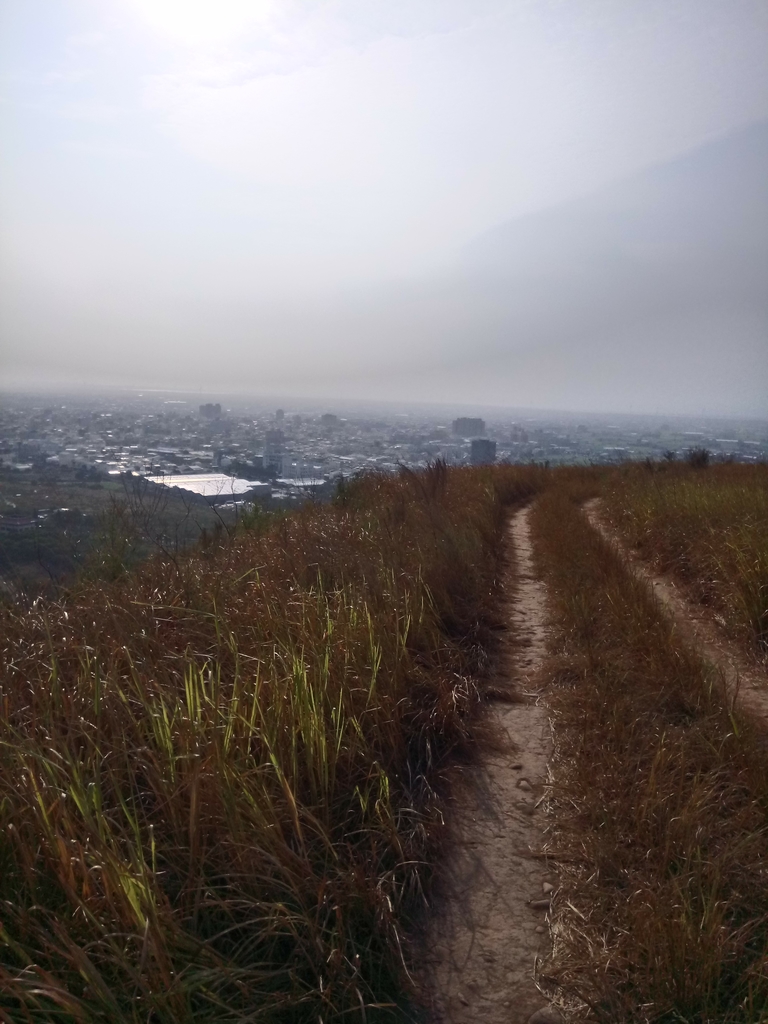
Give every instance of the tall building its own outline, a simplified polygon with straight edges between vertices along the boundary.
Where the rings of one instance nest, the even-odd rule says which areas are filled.
[[[485,465],[494,463],[496,458],[496,442],[485,438],[474,438],[471,442],[471,462],[473,466]]]
[[[453,421],[452,427],[454,435],[470,438],[474,437],[478,437],[485,433],[485,423],[482,418],[460,417]]]
[[[282,430],[277,429],[266,432],[263,454],[263,466],[266,471],[276,474],[282,473],[282,467],[284,444],[284,435]]]

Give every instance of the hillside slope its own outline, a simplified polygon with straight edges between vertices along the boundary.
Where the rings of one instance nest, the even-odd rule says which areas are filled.
[[[403,927],[423,901],[442,821],[437,793],[446,759],[467,745],[481,675],[495,627],[496,567],[506,506],[533,493],[542,475],[537,469],[448,470],[440,463],[424,474],[366,478],[345,488],[336,503],[265,523],[258,517],[231,539],[174,559],[155,559],[112,582],[85,582],[60,601],[0,609],[0,907],[0,1016],[9,1021],[129,1022],[330,1021],[362,1013],[368,1021],[391,1016],[410,997]]]

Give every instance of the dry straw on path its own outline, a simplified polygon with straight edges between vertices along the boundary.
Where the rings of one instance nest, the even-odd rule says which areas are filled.
[[[537,959],[550,951],[546,912],[557,879],[540,853],[544,835],[543,801],[547,785],[547,763],[551,749],[549,720],[540,689],[540,673],[546,648],[546,602],[542,583],[534,573],[528,507],[516,512],[509,523],[505,605],[511,631],[499,656],[493,691],[497,698],[488,711],[489,741],[477,762],[465,770],[455,784],[449,823],[450,840],[441,870],[441,891],[425,944],[433,1019],[444,1024],[524,1024],[536,1011],[539,1022],[561,1020],[535,985]]]

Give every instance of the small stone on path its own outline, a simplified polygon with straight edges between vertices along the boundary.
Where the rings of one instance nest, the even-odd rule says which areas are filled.
[[[534,1012],[529,1018],[527,1024],[564,1024],[562,1015],[555,1007],[548,1005]]]

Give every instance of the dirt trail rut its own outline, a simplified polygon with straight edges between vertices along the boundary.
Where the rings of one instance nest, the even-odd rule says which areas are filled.
[[[538,699],[537,677],[545,652],[546,609],[544,587],[534,574],[528,507],[512,517],[509,528],[514,557],[510,578],[511,602],[509,613],[512,630],[503,674],[520,696],[521,703],[494,703],[489,711],[499,742],[478,766],[466,770],[459,784],[452,812],[453,837],[445,869],[443,890],[427,940],[430,1003],[435,1024],[555,1024],[561,1017],[548,1007],[534,982],[535,961],[549,952],[550,941],[546,918],[549,893],[558,882],[538,853],[543,843],[543,814],[538,805],[545,792],[551,737],[547,713]]]
[[[768,724],[768,671],[749,659],[736,644],[728,638],[709,612],[686,599],[680,589],[669,576],[656,574],[626,547],[618,535],[601,516],[600,499],[593,499],[584,506],[589,523],[623,555],[634,574],[648,584],[672,618],[682,638],[703,654],[705,658],[717,668],[722,675],[727,691],[741,707]]]

